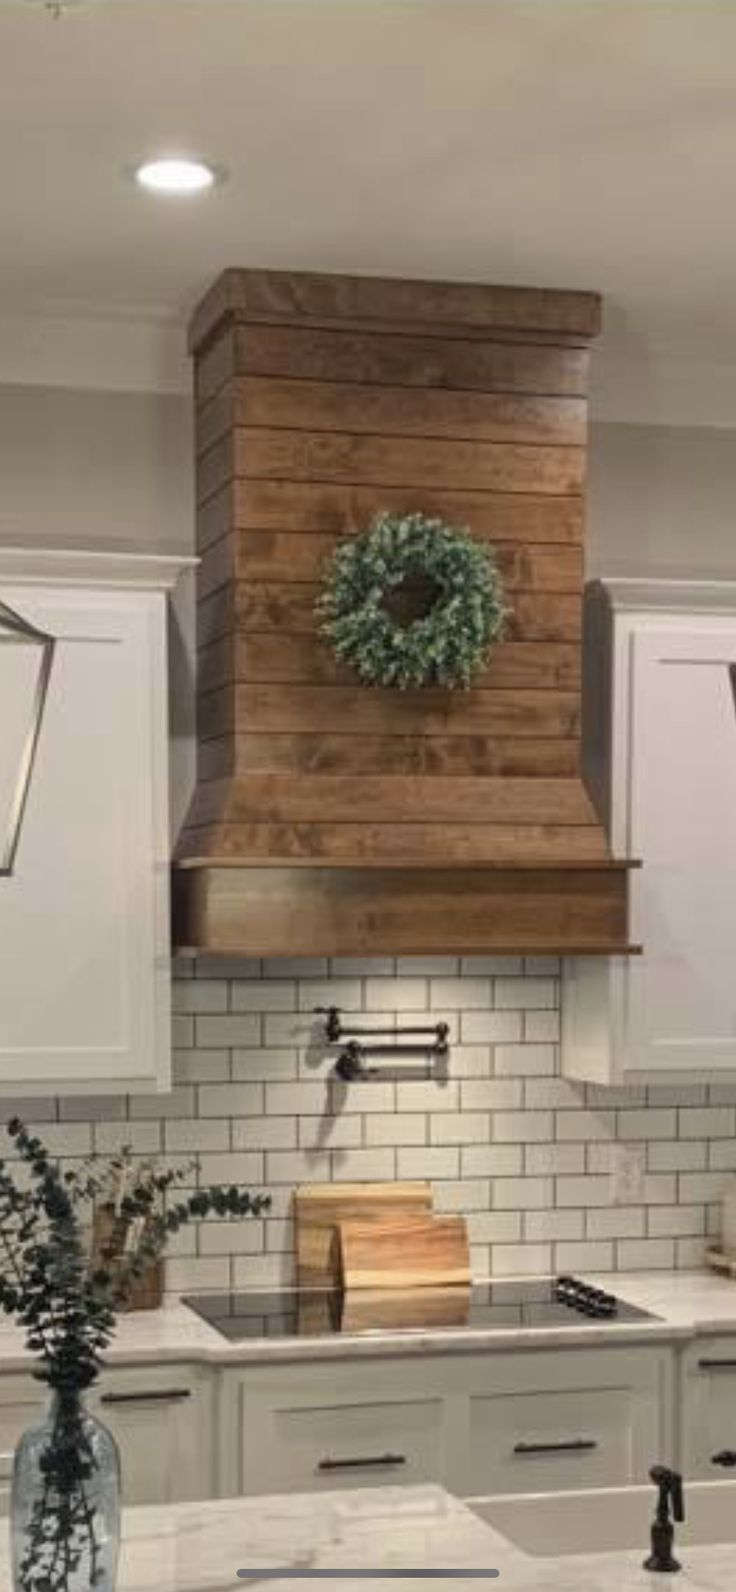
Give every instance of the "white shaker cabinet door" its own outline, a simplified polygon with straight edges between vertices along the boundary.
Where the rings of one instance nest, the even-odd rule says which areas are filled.
[[[627,965],[626,1049],[638,1066],[669,1071],[736,1067],[736,626],[709,630],[696,623],[665,631],[638,629],[631,635],[628,821],[627,851],[645,863],[631,878],[631,930],[633,940],[642,942],[644,954]]]
[[[165,658],[166,599],[162,592],[1,583],[0,600],[57,642],[13,870],[0,878],[0,1092],[22,1094],[50,1090],[166,1087],[169,1075],[167,756]],[[0,635],[0,822],[6,825],[29,697],[29,645]]]

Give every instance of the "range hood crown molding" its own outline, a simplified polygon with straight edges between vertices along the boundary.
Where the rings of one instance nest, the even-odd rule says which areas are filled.
[[[588,346],[600,329],[600,298],[594,294],[364,277],[230,270],[215,283],[192,319],[191,340],[196,372],[199,573],[198,786],[176,855],[175,938],[181,949],[253,954],[607,952],[628,950],[626,866],[614,860],[580,774],[580,660]],[[494,545],[513,610],[508,638],[496,647],[485,675],[467,692],[368,689],[336,663],[316,632],[313,609],[324,560],[338,539],[362,527],[382,507],[440,514]]]

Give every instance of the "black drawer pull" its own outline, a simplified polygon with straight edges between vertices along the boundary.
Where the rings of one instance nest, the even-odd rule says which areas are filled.
[[[729,1469],[736,1468],[736,1451],[725,1449],[712,1456],[711,1463]]]
[[[569,1452],[587,1452],[595,1450],[598,1446],[597,1440],[579,1438],[560,1442],[520,1442],[515,1445],[513,1452],[519,1455],[530,1455]]]
[[[703,1358],[698,1361],[698,1368],[702,1370],[727,1369],[736,1369],[736,1358]]]
[[[172,1388],[159,1390],[143,1390],[135,1392],[111,1392],[101,1395],[100,1404],[113,1405],[139,1403],[158,1403],[183,1401],[191,1397],[191,1389]]]
[[[387,1453],[379,1455],[358,1456],[339,1459],[335,1458],[327,1458],[320,1460],[317,1467],[319,1471],[327,1472],[366,1467],[398,1467],[406,1464],[406,1456],[400,1454]]]

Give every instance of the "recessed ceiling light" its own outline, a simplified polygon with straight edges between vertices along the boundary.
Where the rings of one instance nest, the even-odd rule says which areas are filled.
[[[178,157],[157,159],[141,163],[134,173],[138,184],[148,190],[162,195],[185,196],[201,193],[212,187],[218,180],[222,180],[224,173],[219,172],[212,166],[198,159]]]

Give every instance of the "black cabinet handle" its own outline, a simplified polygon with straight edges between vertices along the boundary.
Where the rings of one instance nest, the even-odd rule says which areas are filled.
[[[134,1392],[111,1392],[101,1395],[100,1404],[113,1405],[139,1403],[158,1403],[183,1401],[191,1397],[191,1389],[172,1388],[159,1390],[142,1390]]]
[[[400,1454],[387,1453],[379,1455],[358,1456],[339,1459],[335,1458],[327,1458],[320,1460],[317,1467],[319,1471],[327,1472],[366,1467],[398,1467],[406,1464],[406,1456]]]
[[[579,1438],[560,1442],[520,1442],[515,1444],[513,1452],[519,1455],[531,1455],[553,1453],[594,1451],[598,1446],[597,1440]]]
[[[736,1451],[725,1449],[712,1456],[711,1463],[729,1469],[736,1468]]]
[[[703,1358],[698,1361],[698,1368],[702,1370],[729,1369],[736,1369],[736,1358]]]

